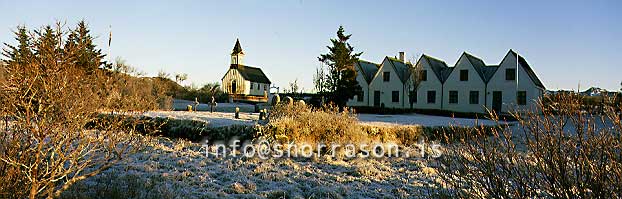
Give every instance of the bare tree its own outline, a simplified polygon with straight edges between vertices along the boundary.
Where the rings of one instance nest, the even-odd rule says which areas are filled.
[[[299,80],[297,79],[293,80],[295,81],[290,82],[288,86],[290,87],[286,88],[284,92],[287,93],[301,93],[302,91],[302,90],[299,86],[297,81]]]
[[[417,91],[422,80],[422,70],[421,66],[417,64],[417,54],[415,54],[415,55],[411,57],[409,61],[408,60],[407,65],[409,65],[410,75],[408,83],[409,85],[409,91],[410,101],[411,108],[412,108],[414,101],[414,100],[417,96]]]
[[[324,93],[326,90],[325,91],[326,74],[325,69],[323,65],[324,64],[320,62],[320,67],[319,65],[316,69],[316,73],[315,73],[313,78],[315,90],[318,93]]]
[[[175,75],[175,79],[177,83],[181,84],[183,81],[187,80],[188,76],[186,73],[179,73]]]
[[[168,73],[161,69],[161,70],[158,71],[157,77],[164,79],[170,79],[170,73]]]

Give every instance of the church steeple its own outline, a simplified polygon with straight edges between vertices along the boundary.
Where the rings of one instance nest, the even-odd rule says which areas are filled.
[[[231,68],[235,68],[237,69],[238,67],[243,65],[242,58],[243,60],[244,55],[239,39],[236,39],[236,42],[234,46],[233,51],[231,55]]]

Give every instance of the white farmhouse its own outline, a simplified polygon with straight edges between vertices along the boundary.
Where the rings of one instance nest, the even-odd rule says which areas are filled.
[[[452,71],[453,67],[448,67],[446,63],[443,61],[427,55],[423,54],[416,64],[416,67],[420,69],[420,81],[417,88],[412,101],[413,105],[412,108],[421,109],[430,109],[443,110],[443,94],[444,88],[443,86],[447,79],[447,78]]]
[[[544,95],[545,87],[526,60],[515,52],[510,50],[499,65],[487,65],[480,59],[466,52],[462,54],[454,66],[450,67],[443,61],[424,54],[420,57],[415,66],[403,61],[403,53],[400,53],[400,59],[386,57],[371,80],[367,78],[371,70],[365,69],[365,64],[357,63],[357,79],[363,88],[362,101],[358,96],[348,102],[349,106],[361,106],[412,109],[425,109],[442,110],[456,112],[479,113],[485,113],[489,110],[493,110],[499,113],[504,113],[535,108],[535,102]],[[416,71],[420,72],[420,80],[418,84],[412,83],[411,73]],[[411,70],[414,66],[419,70]],[[411,88],[416,84],[416,89]]]
[[[271,82],[260,68],[244,65],[243,62],[244,55],[239,41],[237,39],[231,55],[231,63],[229,69],[222,79],[222,87],[225,93],[229,94],[230,98],[237,101],[247,101],[266,102],[268,98],[267,97],[270,87]]]
[[[371,94],[371,105],[375,107],[396,108],[404,108],[409,107],[409,86],[410,70],[413,64],[405,63],[403,53],[400,53],[400,58],[398,59],[389,57],[385,57],[378,70],[369,84],[369,90]]]
[[[486,107],[487,107],[498,112],[507,112],[515,110],[533,110],[536,106],[536,101],[540,99],[544,95],[545,89],[544,85],[524,58],[512,50],[510,50],[505,56],[492,76],[487,88],[488,96],[487,94]]]
[[[486,109],[484,106],[487,94],[486,90],[491,76],[492,76],[498,67],[492,66],[486,66],[482,60],[468,53],[464,52],[458,60],[447,80],[444,85],[444,91],[443,95],[446,96],[443,100],[444,108],[443,110],[447,110],[457,112],[470,112],[485,113]]]

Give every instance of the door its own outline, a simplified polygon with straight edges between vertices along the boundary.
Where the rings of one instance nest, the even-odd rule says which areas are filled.
[[[380,105],[380,91],[374,91],[374,107],[379,107]]]
[[[231,89],[232,94],[236,94],[237,92],[237,85],[236,81],[232,81],[231,86],[232,84]]]
[[[501,113],[502,105],[502,91],[493,91],[492,108],[492,110],[499,114]]]

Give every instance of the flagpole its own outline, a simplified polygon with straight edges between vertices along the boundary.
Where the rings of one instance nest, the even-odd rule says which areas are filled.
[[[519,57],[518,59],[519,55],[516,51],[516,75],[515,73],[516,79],[516,89],[518,92],[519,82]]]

